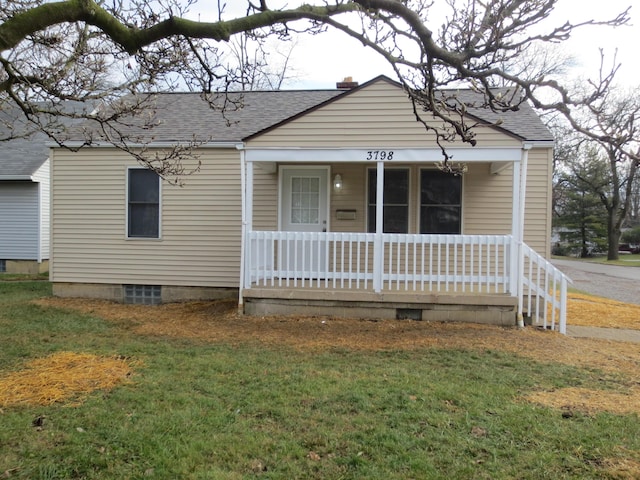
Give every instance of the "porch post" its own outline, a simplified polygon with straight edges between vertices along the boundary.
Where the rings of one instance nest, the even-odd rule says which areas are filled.
[[[245,261],[244,288],[250,288],[251,284],[252,252],[253,251],[251,243],[247,241],[248,236],[253,230],[253,202],[254,180],[254,163],[250,161],[246,163],[246,191],[245,195],[246,199],[245,238]]]
[[[380,293],[383,285],[384,246],[383,241],[383,216],[384,194],[384,161],[377,161],[376,188],[376,228],[374,246],[373,286],[376,293]]]
[[[524,327],[523,311],[524,295],[524,251],[523,247],[524,239],[524,227],[526,196],[527,168],[528,168],[528,155],[531,148],[531,144],[523,144],[522,157],[520,169],[520,183],[518,207],[519,207],[518,246],[517,268],[518,274],[517,292],[518,298],[518,305],[517,318],[518,326]]]
[[[239,290],[238,308],[240,313],[243,314],[243,291],[245,284],[245,274],[246,234],[246,217],[247,219],[246,211],[247,207],[246,196],[246,170],[245,151],[240,148],[240,170],[241,192],[241,231],[240,254]]]
[[[509,261],[509,292],[511,296],[516,296],[518,292],[517,288],[519,275],[518,268],[518,250],[520,230],[519,226],[521,222],[520,215],[520,208],[519,204],[520,200],[520,177],[521,165],[520,161],[513,162],[512,181],[512,216],[511,241]]]

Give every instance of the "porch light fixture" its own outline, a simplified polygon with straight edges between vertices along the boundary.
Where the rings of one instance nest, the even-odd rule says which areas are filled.
[[[341,174],[336,174],[334,177],[333,181],[333,185],[334,191],[339,192],[342,190],[343,184]]]

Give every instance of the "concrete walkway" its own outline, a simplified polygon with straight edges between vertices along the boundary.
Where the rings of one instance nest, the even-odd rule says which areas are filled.
[[[594,327],[567,325],[567,335],[572,337],[581,338],[592,338],[617,341],[640,343],[640,330],[619,329]]]

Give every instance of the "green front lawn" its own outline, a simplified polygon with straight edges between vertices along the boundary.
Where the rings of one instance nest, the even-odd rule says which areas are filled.
[[[501,351],[458,348],[428,348],[366,352],[340,348],[308,351],[285,346],[268,346],[249,343],[232,346],[222,343],[135,335],[124,323],[109,323],[100,318],[31,304],[30,299],[51,294],[47,282],[0,282],[0,374],[19,369],[24,361],[62,351],[124,356],[140,362],[131,381],[108,392],[94,392],[82,405],[0,407],[0,478],[39,479],[431,479],[581,479],[620,478],[612,464],[640,465],[640,423],[637,415],[570,413],[535,405],[522,400],[530,392],[574,386],[625,390],[626,380],[605,371],[539,362]],[[45,417],[42,428],[33,427],[35,417]]]

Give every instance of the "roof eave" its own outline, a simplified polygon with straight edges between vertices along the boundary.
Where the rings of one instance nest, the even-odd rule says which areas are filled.
[[[0,181],[28,181],[35,182],[35,181],[32,175],[0,175]]]
[[[138,143],[128,143],[126,144],[128,148],[172,148],[178,146],[188,146],[192,145],[198,148],[220,148],[235,149],[243,145],[243,142],[239,141],[206,142],[201,144],[193,144],[189,142],[181,141],[164,141],[160,142]],[[47,146],[51,148],[79,148],[83,147],[96,148],[114,148],[115,146],[109,142],[93,142],[87,145],[85,142],[75,141],[65,142],[63,146],[61,146],[56,143],[48,143]]]

